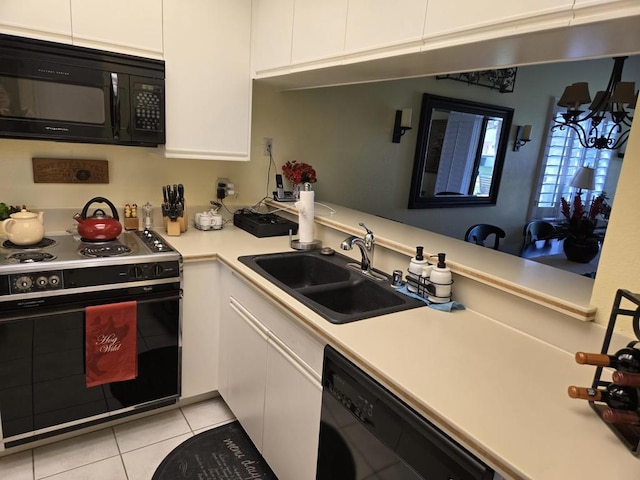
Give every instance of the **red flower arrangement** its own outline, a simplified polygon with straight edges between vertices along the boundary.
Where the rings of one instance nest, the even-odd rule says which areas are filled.
[[[317,181],[316,177],[316,173],[313,167],[306,163],[299,163],[295,161],[288,161],[283,165],[282,170],[285,177],[294,185],[304,183],[306,182],[313,183]]]
[[[589,210],[585,210],[585,206],[582,201],[580,193],[576,194],[571,205],[563,196],[561,199],[561,210],[563,215],[567,220],[565,227],[565,235],[571,235],[580,238],[586,238],[594,235],[594,230],[597,224],[597,215],[602,214],[607,218],[611,208],[606,202],[607,198],[604,192],[592,200]]]

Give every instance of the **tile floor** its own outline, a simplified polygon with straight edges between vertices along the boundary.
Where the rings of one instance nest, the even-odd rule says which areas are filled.
[[[0,480],[37,480],[42,479],[63,480],[150,480],[159,464],[171,450],[190,437],[201,432],[234,420],[233,415],[221,398],[216,398],[154,415],[55,443],[0,458]]]

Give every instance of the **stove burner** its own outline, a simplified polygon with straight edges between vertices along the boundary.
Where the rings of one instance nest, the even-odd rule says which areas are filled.
[[[56,241],[50,238],[45,237],[39,242],[35,244],[29,245],[21,245],[15,244],[9,240],[5,240],[2,245],[4,248],[8,249],[31,250],[45,248],[57,245]]]
[[[53,260],[57,257],[47,252],[33,251],[35,252],[21,252],[12,254],[7,257],[7,261],[14,263],[31,263],[47,261]]]
[[[110,242],[112,243],[97,245],[88,245],[80,248],[79,252],[82,256],[94,258],[120,256],[130,254],[131,249],[127,246],[118,242]]]

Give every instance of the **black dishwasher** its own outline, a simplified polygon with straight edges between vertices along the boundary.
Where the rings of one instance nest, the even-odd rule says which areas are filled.
[[[376,381],[328,345],[324,353],[322,407],[316,480],[361,480],[366,479],[423,480],[488,480],[501,478],[498,474],[413,410]]]

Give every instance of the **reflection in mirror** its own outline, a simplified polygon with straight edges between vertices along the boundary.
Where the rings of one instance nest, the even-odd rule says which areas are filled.
[[[408,208],[430,208],[477,205],[495,205],[514,109],[427,94],[424,93],[421,112]]]

